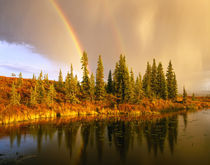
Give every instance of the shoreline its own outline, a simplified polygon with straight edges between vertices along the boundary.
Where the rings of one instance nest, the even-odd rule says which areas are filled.
[[[91,122],[95,120],[100,121],[134,121],[132,120],[147,121],[145,120],[155,121],[162,118],[174,116],[172,115],[179,115],[184,114],[188,112],[198,112],[203,110],[189,111],[185,110],[181,110],[179,111],[169,113],[159,114],[147,115],[146,117],[145,115],[139,116],[122,114],[116,115],[93,115],[73,116],[69,116],[45,118],[34,119],[29,121],[23,121],[19,122],[0,125],[0,136],[2,132],[3,134],[2,130],[13,128],[24,127],[29,127],[35,125],[39,125],[39,124],[43,125],[52,124],[52,125],[67,124],[75,122]]]
[[[36,120],[52,118],[52,119],[61,118],[88,116],[95,116],[97,117],[106,116],[107,119],[111,116],[115,116],[124,115],[138,117],[154,118],[156,116],[160,116],[164,114],[170,114],[174,112],[178,112],[192,110],[208,109],[210,106],[210,102],[189,101],[185,104],[174,102],[167,100],[155,100],[149,101],[144,99],[141,104],[136,105],[124,104],[120,104],[114,107],[115,108],[105,105],[99,103],[95,104],[91,103],[87,103],[74,105],[70,104],[64,104],[60,105],[56,104],[51,107],[44,105],[45,104],[31,108],[24,105],[14,106],[8,106],[4,109],[0,111],[0,125],[7,125],[19,123],[24,122],[33,123],[33,120]]]

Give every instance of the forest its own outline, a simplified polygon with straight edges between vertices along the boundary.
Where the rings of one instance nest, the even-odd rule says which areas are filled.
[[[12,121],[26,120],[43,117],[74,115],[83,114],[107,114],[132,113],[141,114],[150,113],[154,114],[158,111],[166,110],[164,111],[183,109],[189,109],[193,108],[197,109],[209,106],[208,99],[205,101],[200,99],[194,95],[191,97],[188,96],[184,87],[182,97],[178,96],[176,75],[171,61],[170,60],[165,74],[161,61],[157,64],[154,58],[152,64],[147,63],[145,74],[142,76],[139,72],[136,76],[131,68],[130,70],[126,62],[126,56],[120,55],[119,61],[116,62],[115,69],[109,71],[108,79],[104,80],[104,68],[101,55],[99,55],[97,64],[96,75],[90,72],[88,68],[88,56],[86,52],[84,52],[81,60],[83,74],[82,81],[79,81],[73,70],[73,65],[71,65],[70,70],[64,78],[61,69],[59,73],[58,81],[53,81],[48,79],[48,74],[43,74],[42,70],[37,78],[34,73],[32,79],[23,79],[22,73],[20,73],[18,78],[0,77],[0,120],[2,123]],[[5,121],[5,116],[9,116]],[[18,118],[18,115],[23,116]]]
[[[34,106],[37,104],[47,103],[50,107],[54,102],[61,103],[70,103],[74,104],[79,103],[83,101],[88,101],[92,102],[97,101],[104,101],[108,97],[110,97],[118,103],[125,103],[136,104],[140,103],[143,98],[160,98],[165,100],[170,99],[175,100],[177,96],[177,86],[176,75],[173,69],[171,61],[169,63],[166,76],[165,76],[163,68],[161,61],[157,67],[155,59],[153,61],[152,67],[148,61],[146,71],[142,79],[140,72],[136,78],[133,71],[128,69],[125,56],[121,55],[119,60],[116,64],[115,69],[112,75],[112,71],[110,69],[107,82],[104,79],[104,69],[102,59],[100,55],[98,59],[97,65],[96,76],[92,72],[90,76],[88,68],[88,58],[87,53],[84,52],[83,56],[81,59],[83,74],[82,80],[80,83],[77,78],[77,75],[73,75],[73,66],[71,65],[70,73],[68,72],[64,80],[63,75],[61,69],[59,73],[58,81],[52,81],[48,80],[48,74],[43,75],[42,71],[37,79],[34,74],[31,83],[31,88],[30,92],[24,91],[25,85],[25,81],[22,77],[22,73],[19,74],[19,78],[14,80],[11,87],[11,91],[9,94],[9,104],[16,105],[20,104],[24,104],[28,106]]]

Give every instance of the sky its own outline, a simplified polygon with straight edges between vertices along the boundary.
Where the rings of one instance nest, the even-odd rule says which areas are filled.
[[[133,69],[136,74],[139,72],[143,75],[145,71],[147,61],[152,62],[152,58],[156,58],[157,62],[162,61],[165,69],[171,59],[176,72],[180,93],[184,85],[188,91],[194,92],[210,90],[210,0],[123,0],[42,0],[0,0],[0,75],[10,76],[13,72],[17,74],[21,71],[25,77],[32,77],[32,73],[38,74],[41,69],[49,73],[50,79],[56,79],[60,67],[66,73],[72,63],[77,74],[81,77],[81,66],[80,62],[81,52],[78,51],[78,47],[83,51],[85,50],[88,54],[90,71],[95,73],[98,55],[102,55],[106,78],[108,73],[109,69],[114,69],[115,64],[121,53],[126,56],[129,67]],[[60,7],[60,13],[54,4]],[[67,23],[72,31],[73,37],[69,30]]]

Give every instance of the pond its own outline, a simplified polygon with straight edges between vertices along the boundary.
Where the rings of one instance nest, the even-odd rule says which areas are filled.
[[[24,123],[17,126],[0,126],[0,164],[85,164],[89,165],[102,164],[126,164],[130,165],[141,164],[145,165],[150,164],[180,164],[210,164],[210,110],[205,110],[201,111],[175,114],[159,118],[146,119],[124,116],[100,117],[83,117],[67,119],[58,119],[36,122],[30,124]]]

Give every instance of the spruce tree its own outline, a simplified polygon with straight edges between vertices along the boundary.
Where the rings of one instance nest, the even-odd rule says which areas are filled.
[[[46,100],[44,100],[46,96],[46,93],[43,81],[41,77],[41,75],[40,73],[39,79],[37,83],[37,99],[38,103],[42,103]]]
[[[95,89],[96,99],[99,100],[103,100],[105,96],[105,90],[104,75],[104,69],[102,60],[101,55],[99,55],[97,68],[96,73],[96,85]]]
[[[70,74],[68,70],[67,75],[65,79],[65,90],[66,96],[69,92],[70,88]]]
[[[70,74],[68,70],[65,80],[65,98],[66,102],[70,102]]]
[[[113,94],[113,86],[112,73],[110,69],[108,77],[107,89],[107,93],[111,94],[112,92]]]
[[[35,84],[34,90],[31,86],[30,102],[30,105],[33,106],[37,104],[37,89],[35,88],[37,88]]]
[[[152,94],[151,83],[151,71],[152,73],[151,69],[151,65],[149,63],[148,61],[146,71],[144,76],[143,79],[143,89],[146,96],[146,97],[151,98]]]
[[[123,74],[122,74],[124,78],[123,78],[124,80],[122,84],[122,96],[121,98],[122,102],[129,102],[130,98],[131,89],[130,82],[130,77],[129,70],[126,63],[124,63],[125,65],[126,66],[124,71]]]
[[[23,79],[21,71],[19,74],[18,82],[18,86],[21,86],[23,82]]]
[[[75,81],[77,85],[76,86],[76,95],[79,101],[79,97],[81,92],[81,88],[80,81],[78,79],[77,75],[75,75]]]
[[[94,101],[95,99],[95,78],[92,72],[90,79],[90,95],[91,101]]]
[[[195,95],[193,92],[192,97],[192,101],[195,101],[196,100]]]
[[[82,57],[81,59],[83,74],[81,85],[82,96],[84,100],[88,100],[90,96],[90,81],[88,67],[88,57],[86,52],[84,52]]]
[[[70,103],[78,103],[79,101],[77,97],[78,90],[77,85],[78,81],[77,83],[77,79],[76,75],[74,78],[73,70],[73,66],[71,64],[71,73],[68,72],[66,78],[65,83],[65,87],[66,101]]]
[[[176,75],[174,71],[173,76],[173,98],[176,99],[178,91],[177,90],[177,84]]]
[[[58,80],[58,85],[61,90],[63,87],[63,79],[62,70],[60,68]]]
[[[56,96],[56,92],[53,84],[51,84],[48,92],[47,93],[46,102],[48,106],[52,106],[54,104],[54,100]]]
[[[50,85],[49,84],[48,74],[45,74],[44,77],[44,82],[46,85]]]
[[[168,94],[167,93],[167,86],[165,76],[162,65],[162,63],[159,63],[157,70],[157,89],[156,87],[157,91],[157,95],[158,97],[163,99],[167,99]]]
[[[34,73],[33,76],[32,80],[35,81],[36,79],[36,77]]]
[[[135,80],[133,71],[132,68],[130,72],[129,87],[129,101],[130,103],[134,103],[135,101],[134,99],[135,95],[135,91],[136,93],[135,88]]]
[[[186,103],[187,101],[187,92],[184,86],[183,89],[183,103]]]
[[[157,95],[157,83],[158,85],[157,78],[157,68],[155,59],[153,59],[153,62],[151,74],[151,86],[152,94],[155,98]]]
[[[176,76],[173,70],[172,64],[170,60],[168,67],[166,75],[167,79],[166,77],[167,84],[168,96],[169,99],[174,99],[172,100],[176,99],[177,93],[177,85]]]
[[[135,87],[135,92],[134,97],[135,103],[138,103],[136,104],[140,103],[140,102],[144,96],[144,94],[142,82],[141,74],[138,74],[140,75],[136,78]]]
[[[43,79],[43,74],[42,69],[39,75],[38,80],[38,81],[42,81]]]
[[[16,88],[14,83],[13,81],[12,87],[10,100],[10,104],[13,105],[19,105],[20,103],[20,98],[21,100],[20,94],[17,93]]]
[[[69,89],[70,87],[70,102],[73,103],[78,103],[77,94],[77,77],[74,77],[73,71],[73,67],[71,64],[70,82],[69,86],[70,85]]]
[[[128,96],[130,91],[129,87],[129,73],[128,68],[126,62],[125,56],[121,55],[120,54],[120,58],[119,62],[116,63],[116,67],[115,68],[113,80],[114,80],[114,90],[115,96],[117,96],[120,102],[127,102],[128,100]]]
[[[119,93],[120,89],[119,88],[120,84],[119,79],[119,66],[118,62],[116,62],[115,69],[113,75],[113,93],[118,97],[119,97]]]

